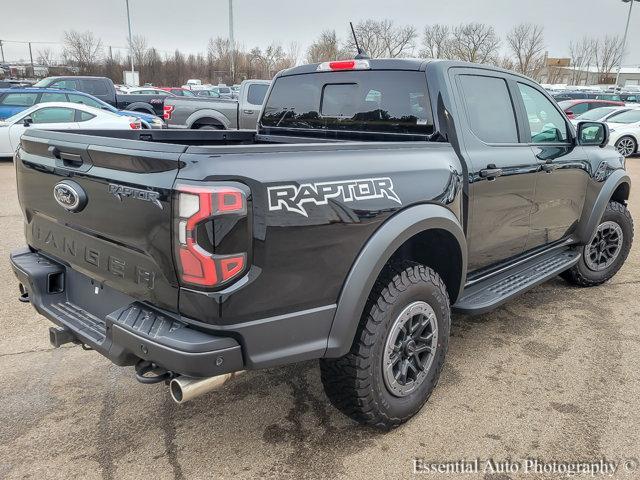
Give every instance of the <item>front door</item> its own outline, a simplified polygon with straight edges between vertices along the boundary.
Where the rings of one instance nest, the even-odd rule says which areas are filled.
[[[525,250],[530,228],[530,219],[535,191],[536,173],[539,167],[528,143],[521,142],[521,132],[519,132],[514,97],[515,83],[510,76],[503,73],[477,69],[457,69],[454,77],[458,92],[461,129],[460,143],[468,165],[470,208],[467,233],[469,268],[471,272],[520,254]]]
[[[575,228],[582,214],[590,165],[585,149],[575,144],[567,121],[555,104],[535,84],[524,81],[517,81],[518,101],[522,101],[523,107],[526,111],[529,121],[525,128],[531,148],[540,167],[536,180],[536,188],[531,219],[531,232],[526,246],[526,250],[557,241],[569,235]]]

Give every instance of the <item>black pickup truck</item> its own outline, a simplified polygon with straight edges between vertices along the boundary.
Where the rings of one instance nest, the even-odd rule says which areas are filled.
[[[324,389],[335,406],[359,422],[387,429],[405,422],[420,409],[436,385],[447,351],[452,311],[480,314],[557,275],[578,286],[594,286],[609,280],[623,265],[632,244],[633,224],[626,203],[631,189],[623,158],[607,144],[608,130],[604,123],[582,122],[575,129],[548,94],[529,78],[491,67],[447,61],[357,60],[296,67],[279,73],[272,82],[256,131],[82,131],[70,133],[28,129],[15,156],[19,198],[25,221],[26,246],[10,255],[23,299],[58,326],[49,328],[53,346],[73,342],[93,348],[119,365],[134,365],[141,382],[167,381],[175,401],[182,402],[216,388],[240,371],[319,359]]]
[[[90,94],[99,99],[119,109],[152,114],[158,116],[162,117],[164,110],[164,102],[166,98],[176,96],[167,91],[166,94],[153,95],[145,94],[123,94],[117,92],[111,79],[104,77],[80,76],[63,76],[59,77],[48,77],[41,80],[34,85],[38,87],[59,88],[79,91]]]

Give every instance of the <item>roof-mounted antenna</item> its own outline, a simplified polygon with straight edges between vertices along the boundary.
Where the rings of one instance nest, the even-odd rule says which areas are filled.
[[[358,54],[353,58],[358,59],[370,59],[370,58],[367,53],[362,50],[359,45],[356,33],[352,22],[349,22],[352,33]]]

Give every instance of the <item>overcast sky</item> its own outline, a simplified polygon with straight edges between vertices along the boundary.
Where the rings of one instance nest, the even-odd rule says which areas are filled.
[[[294,41],[299,43],[302,54],[323,29],[335,29],[342,38],[347,34],[348,22],[367,18],[382,19],[388,18],[399,24],[412,24],[420,31],[425,25],[433,23],[455,24],[474,21],[492,24],[501,37],[517,23],[530,22],[544,25],[548,56],[567,56],[569,40],[588,35],[623,34],[628,5],[619,0],[310,0],[234,0],[236,42],[249,49],[255,46],[264,46],[274,41],[286,46]],[[91,30],[103,40],[104,45],[125,46],[127,37],[125,0],[0,0],[2,19],[0,23],[0,39],[59,43],[66,29]],[[166,53],[177,48],[185,52],[205,52],[208,38],[228,35],[228,0],[130,0],[133,34],[146,37],[150,45]],[[640,3],[636,3],[632,17],[625,65],[640,64]],[[28,46],[5,43],[5,56],[9,60],[28,58]],[[38,49],[46,45],[34,45],[34,58]]]

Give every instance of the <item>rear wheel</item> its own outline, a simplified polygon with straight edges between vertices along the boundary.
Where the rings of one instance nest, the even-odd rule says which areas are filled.
[[[637,152],[637,144],[636,140],[632,137],[628,136],[623,136],[615,143],[615,147],[619,153],[625,157],[629,156]]]
[[[607,206],[604,214],[590,242],[582,247],[582,254],[577,264],[565,272],[561,276],[571,283],[581,286],[593,286],[601,284],[613,277],[623,265],[630,251],[633,239],[633,220],[625,205],[612,201]]]
[[[356,421],[383,429],[389,429],[400,425],[417,413],[430,396],[437,383],[442,368],[448,345],[450,326],[450,309],[447,291],[439,275],[431,269],[420,265],[404,265],[398,268],[389,268],[378,282],[372,291],[349,354],[337,359],[324,359],[320,360],[321,376],[325,391],[333,405]]]

